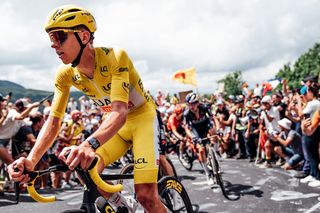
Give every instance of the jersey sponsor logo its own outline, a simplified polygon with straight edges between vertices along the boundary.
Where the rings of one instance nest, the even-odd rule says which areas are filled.
[[[147,92],[145,92],[143,84],[140,78],[138,81],[139,88],[141,89],[146,100],[148,102],[150,98]]]
[[[129,83],[123,82],[122,85],[123,89],[128,93],[129,93]]]
[[[111,83],[109,83],[105,86],[102,86],[102,90],[106,93],[110,93],[111,87]]]
[[[100,72],[102,76],[107,77],[108,75],[108,67],[106,66],[101,66],[100,68]]]
[[[76,74],[72,77],[72,81],[73,80],[75,84],[81,84],[80,79],[81,79],[80,74],[76,73],[78,74]]]
[[[82,91],[85,93],[89,92],[89,89],[85,87],[81,89],[83,90]]]
[[[108,48],[104,47],[100,48],[105,52],[106,56],[110,51]]]
[[[107,113],[112,111],[112,106],[101,106],[102,111],[107,112]]]
[[[134,162],[135,168],[139,169],[143,169],[142,168],[146,167],[147,162],[148,163],[145,159],[146,158],[137,158],[139,159],[135,159]]]
[[[121,67],[121,69],[120,67],[118,71],[121,72],[128,72],[129,71],[127,67]]]
[[[93,100],[95,106],[104,107],[102,106],[107,106],[111,104],[111,101],[107,98],[103,98],[105,99],[92,99],[92,102]]]

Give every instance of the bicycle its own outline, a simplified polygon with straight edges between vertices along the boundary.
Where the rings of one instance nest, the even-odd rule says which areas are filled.
[[[119,192],[123,190],[123,185],[119,184],[112,185],[103,181],[106,180],[120,180],[133,179],[133,174],[98,174],[97,167],[99,159],[97,156],[88,170],[82,170],[79,166],[75,169],[84,183],[84,191],[83,200],[80,209],[73,209],[64,211],[64,213],[96,213],[96,204],[98,211],[103,213],[110,212],[121,212],[123,210],[116,211],[112,205],[100,195],[97,189],[98,187],[104,191],[111,193]],[[169,212],[188,212],[192,213],[193,211],[191,203],[185,189],[180,181],[174,177],[166,176],[158,180],[158,191],[161,200]],[[45,170],[29,172],[27,172],[31,180],[28,183],[27,189],[32,198],[37,201],[46,203],[55,201],[57,197],[53,196],[45,197],[37,193],[34,187],[35,180],[41,176],[53,172],[64,172],[70,169],[64,164],[60,164],[58,165],[52,166]],[[181,197],[181,201],[183,201],[183,206],[178,209],[174,209],[174,201],[170,193],[175,193]]]
[[[187,138],[185,147],[185,151],[183,155],[183,158],[185,162],[182,161],[180,157],[181,153],[178,153],[178,158],[183,167],[189,171],[191,171],[193,166],[193,162],[196,160],[198,160],[201,165],[201,163],[199,154],[199,148],[198,144],[203,143],[201,144],[205,146],[206,143],[205,143],[208,139],[209,138],[199,139],[193,139]],[[202,142],[203,141],[205,142]]]
[[[229,191],[227,191],[222,178],[223,171],[222,171],[219,160],[218,159],[218,155],[212,143],[210,143],[207,148],[208,148],[207,161],[208,167],[211,175],[214,179],[215,182],[220,186],[223,196],[227,199],[233,201],[240,199],[240,195],[238,194],[232,193]]]
[[[232,201],[240,199],[240,195],[231,192],[226,190],[222,176],[223,172],[221,168],[220,163],[218,159],[218,155],[215,149],[214,144],[210,142],[210,139],[218,137],[219,144],[224,142],[219,139],[218,135],[214,135],[208,137],[196,139],[194,139],[192,143],[190,140],[187,142],[186,153],[186,160],[188,164],[184,164],[181,162],[184,167],[188,170],[190,171],[193,165],[194,160],[198,159],[199,163],[200,162],[200,158],[199,157],[197,144],[202,144],[205,148],[206,155],[207,159],[207,164],[209,169],[210,175],[213,179],[215,184],[216,183],[220,186],[223,196],[227,199]]]
[[[163,191],[166,195],[166,201],[164,201],[168,204],[165,206],[170,206],[169,210],[174,210],[171,212],[193,212],[192,205],[191,203],[188,195],[182,184],[178,182],[175,181],[179,179],[175,176],[176,177],[170,176],[165,176],[161,170],[161,166],[159,169],[158,178],[159,182],[164,181],[168,184],[168,186],[176,188],[177,189],[175,190],[169,190],[165,191],[161,188],[159,186],[159,191]],[[134,195],[134,191],[132,179],[119,179],[117,183],[123,185],[124,187],[123,193],[126,196]],[[134,164],[129,164],[127,165],[121,169],[120,174],[133,174],[134,166]],[[181,192],[177,194],[176,190],[177,190]],[[186,205],[185,206],[180,204],[184,203]]]

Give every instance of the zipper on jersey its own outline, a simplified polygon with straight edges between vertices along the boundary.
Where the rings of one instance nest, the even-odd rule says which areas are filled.
[[[102,98],[103,97],[104,97],[102,92],[97,85],[96,82],[90,79],[89,79],[91,83],[92,83],[96,90]]]

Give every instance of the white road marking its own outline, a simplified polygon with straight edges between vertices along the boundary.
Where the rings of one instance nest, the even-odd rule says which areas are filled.
[[[276,201],[294,200],[295,199],[304,199],[319,196],[319,194],[317,193],[312,193],[304,194],[300,192],[293,191],[277,190],[273,192],[272,191],[272,195],[270,199]]]
[[[303,213],[310,213],[315,211],[320,208],[320,203],[317,203],[317,204],[313,206],[313,207]],[[317,210],[317,212],[318,212],[318,211]]]

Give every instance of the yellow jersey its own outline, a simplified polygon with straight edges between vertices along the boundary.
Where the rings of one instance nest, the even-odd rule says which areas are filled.
[[[155,110],[155,104],[149,95],[145,90],[141,79],[133,65],[132,61],[124,50],[116,48],[108,48],[100,47],[94,49],[95,53],[95,62],[93,78],[90,78],[85,75],[76,67],[71,67],[71,65],[65,65],[59,68],[55,80],[55,93],[50,113],[55,117],[63,118],[66,108],[70,91],[70,87],[73,86],[80,90],[91,99],[94,104],[99,107],[105,112],[112,112],[111,102],[116,101],[121,101],[128,104],[129,116],[135,112],[138,108],[146,104],[154,105]]]

